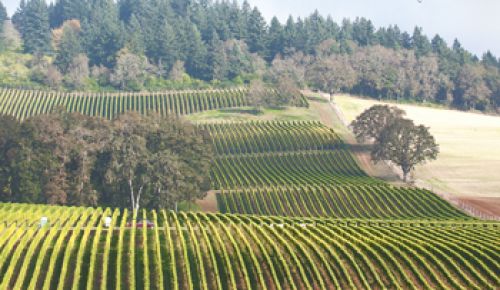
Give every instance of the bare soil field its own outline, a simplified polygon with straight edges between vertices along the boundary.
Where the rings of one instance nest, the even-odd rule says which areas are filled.
[[[500,198],[480,197],[460,197],[458,200],[463,206],[467,211],[467,206],[470,211],[470,214],[480,217],[483,217],[488,219],[493,218],[500,219]]]
[[[209,191],[204,199],[201,200],[197,200],[196,203],[200,208],[203,212],[218,212],[218,207],[217,202],[216,191]]]

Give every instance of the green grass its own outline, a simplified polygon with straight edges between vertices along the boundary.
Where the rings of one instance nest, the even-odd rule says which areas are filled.
[[[270,120],[278,120],[282,121],[293,120],[319,120],[318,116],[315,114],[314,110],[306,108],[289,107],[279,108],[265,108],[259,110],[253,107],[244,107],[242,108],[224,109],[193,114],[186,117],[189,120],[196,122],[232,121]]]

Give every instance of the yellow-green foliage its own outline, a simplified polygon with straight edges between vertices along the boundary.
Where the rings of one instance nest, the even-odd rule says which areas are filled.
[[[30,77],[31,70],[28,66],[28,62],[32,59],[32,55],[18,53],[16,52],[5,52],[0,54],[0,86],[16,87],[31,86],[35,85],[31,82]]]
[[[141,237],[136,237],[131,226],[126,227],[117,211],[113,214],[114,224],[121,224],[122,238],[104,238],[107,230],[103,230],[101,222],[112,210],[63,208],[32,205],[0,204],[0,218],[8,216],[8,223],[18,222],[11,230],[4,228],[0,240],[1,253],[0,284],[6,289],[13,289],[14,284],[22,289],[29,287],[59,289],[103,288],[102,267],[109,267],[107,275],[118,278],[112,284],[143,289],[153,288],[212,289],[328,289],[332,288],[353,289],[375,288],[380,289],[498,289],[500,285],[499,269],[500,253],[500,223],[473,221],[399,220],[373,220],[266,217],[220,214],[191,213],[181,214],[170,212],[157,216],[149,211],[142,216],[152,217],[156,228],[136,229]],[[37,224],[25,224],[24,219],[37,220],[42,214],[61,219],[56,223],[52,223],[40,233]],[[149,243],[144,233],[162,243],[156,246],[143,247]],[[22,276],[15,270],[31,263],[35,270],[21,270]],[[131,265],[116,262],[120,257],[123,262],[134,259]],[[135,254],[135,249],[148,254]],[[145,268],[136,273],[138,265]],[[157,280],[161,271],[163,280]],[[122,247],[131,250],[117,251]],[[60,268],[57,261],[63,261]],[[107,288],[115,288],[108,284]],[[146,277],[141,275],[151,273]]]

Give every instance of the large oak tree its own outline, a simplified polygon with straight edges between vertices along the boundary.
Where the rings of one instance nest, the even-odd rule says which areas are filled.
[[[412,120],[404,119],[400,119],[385,128],[377,139],[372,152],[372,159],[376,161],[383,160],[388,160],[399,166],[403,173],[403,180],[407,183],[409,173],[414,169],[416,165],[426,162],[428,160],[435,160],[439,152],[439,148],[434,138],[430,133],[428,128],[422,125],[415,126]]]

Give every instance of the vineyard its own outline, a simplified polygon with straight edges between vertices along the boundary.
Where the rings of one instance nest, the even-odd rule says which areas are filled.
[[[475,222],[354,220],[266,217],[215,214],[142,211],[137,216],[153,221],[155,228],[126,226],[131,214],[125,210],[70,208],[31,205],[1,204],[0,245],[0,289],[334,289],[498,289],[500,285],[500,227],[498,223]],[[37,220],[42,216],[50,217],[47,225],[39,228]],[[112,218],[111,227],[105,227],[104,220],[108,216]]]
[[[263,121],[259,122],[206,124],[201,126],[210,133],[217,156],[213,163],[211,172],[212,188],[218,190],[217,198],[219,210],[224,213],[233,213],[284,216],[354,218],[426,219],[467,219],[468,217],[431,192],[421,189],[396,187],[366,175],[358,165],[349,149],[333,130],[315,121]]]
[[[340,138],[334,133],[332,129],[326,127],[315,121],[293,121],[285,122],[281,121],[265,122],[260,121],[258,122],[243,122],[233,123],[205,124],[201,125],[202,129],[209,131],[213,139],[215,151],[220,155],[262,153],[313,150],[328,150],[337,148],[341,148],[343,144]]]
[[[132,111],[143,113],[154,112],[164,116],[168,114],[185,115],[210,110],[248,106],[247,98],[248,90],[243,88],[236,89],[210,90],[168,91],[164,92],[112,93],[72,93],[5,89],[0,89],[0,114],[12,116],[20,120],[36,115],[50,113],[57,107],[63,107],[69,112],[78,112],[86,115],[112,119],[125,112]],[[307,100],[302,96],[299,100],[299,106],[307,106]]]
[[[285,153],[279,153],[217,157],[214,162],[213,169],[213,188],[218,189],[225,189],[247,187],[282,185],[319,184],[376,184],[381,182],[377,180],[369,177],[365,173],[361,171],[348,151],[342,150],[334,151],[297,152]]]
[[[382,184],[378,185],[358,185],[354,186],[350,185],[334,186],[319,185],[278,187],[224,191],[218,195],[219,211],[224,212],[280,216],[329,217],[338,218],[397,219],[425,219],[431,217],[435,219],[467,219],[468,217],[437,196],[425,190],[387,186]]]
[[[285,289],[500,289],[500,223],[480,221],[467,216],[430,191],[412,187],[398,187],[368,176],[358,164],[348,144],[344,143],[333,130],[316,121],[259,121],[255,122],[230,122],[197,124],[210,134],[216,155],[212,163],[211,182],[220,213],[177,212],[165,210],[144,210],[134,213],[124,209],[66,207],[5,203],[0,203],[0,289],[118,289],[221,289]],[[241,90],[105,95],[66,94],[3,90],[0,96],[0,113],[12,115],[20,120],[33,115],[45,113],[62,104],[69,110],[111,119],[128,110],[182,115],[211,109],[246,105],[245,92]],[[139,225],[140,220],[150,222],[151,226]]]

